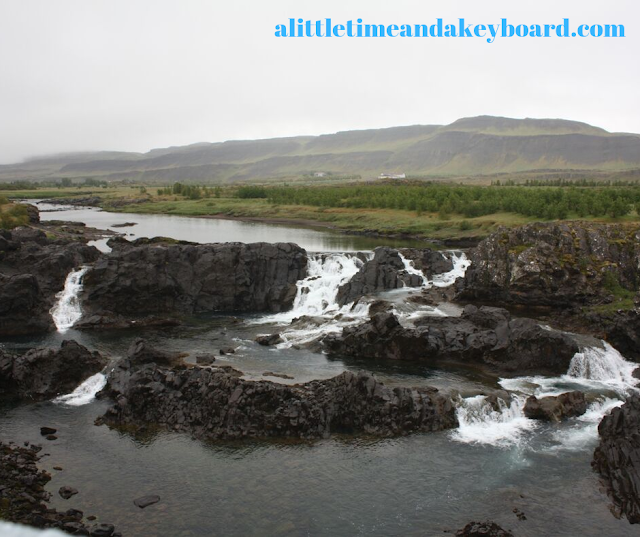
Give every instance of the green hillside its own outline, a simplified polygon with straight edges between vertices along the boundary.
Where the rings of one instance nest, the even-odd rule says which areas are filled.
[[[381,173],[403,173],[413,176],[431,176],[448,177],[527,172],[539,170],[591,170],[616,171],[640,168],[640,136],[635,134],[615,134],[581,122],[553,119],[516,119],[481,116],[461,119],[449,125],[412,126],[340,132],[328,135],[193,144],[188,146],[155,149],[143,154],[116,152],[81,153],[34,159],[21,164],[0,167],[0,180],[33,179],[54,179],[64,177],[97,177],[109,180],[139,180],[151,182],[231,182],[300,177],[322,172],[329,176],[360,175],[364,178],[375,178]]]

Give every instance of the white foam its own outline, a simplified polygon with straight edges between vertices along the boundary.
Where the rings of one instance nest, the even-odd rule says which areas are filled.
[[[70,272],[66,278],[63,290],[56,295],[57,301],[50,311],[57,329],[59,332],[64,333],[74,325],[79,320],[82,315],[81,307],[79,299],[79,294],[82,288],[82,279],[89,267],[83,267],[75,271]]]
[[[66,395],[61,396],[53,400],[54,403],[64,404],[70,406],[80,406],[85,405],[93,401],[97,393],[105,387],[106,383],[106,376],[102,373],[98,373],[88,378],[71,393]]]
[[[522,409],[524,405],[524,398],[515,394],[509,404],[502,399],[497,399],[498,409],[494,409],[485,396],[481,395],[460,400],[457,410],[457,415],[459,422],[459,428],[451,433],[451,437],[458,442],[490,445],[498,447],[508,447],[520,444],[525,437],[526,433],[536,428],[538,423],[525,417]]]

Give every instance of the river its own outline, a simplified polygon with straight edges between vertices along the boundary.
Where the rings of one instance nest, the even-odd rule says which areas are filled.
[[[139,335],[158,347],[197,354],[231,346],[237,351],[217,359],[244,372],[246,378],[261,378],[266,370],[294,376],[290,383],[333,376],[345,370],[368,369],[389,385],[430,385],[462,393],[458,410],[460,429],[391,439],[336,437],[316,442],[201,442],[182,434],[164,432],[135,437],[93,423],[107,405],[92,398],[103,381],[101,374],[64,399],[42,403],[6,406],[0,410],[0,430],[3,440],[45,442],[41,465],[55,476],[46,488],[53,493],[52,505],[63,510],[71,506],[113,524],[126,536],[243,536],[440,535],[460,528],[470,521],[492,519],[518,536],[626,536],[638,533],[627,521],[614,518],[589,464],[597,441],[597,424],[605,412],[619,404],[632,388],[631,365],[608,345],[582,349],[565,376],[498,379],[467,368],[434,369],[415,363],[330,359],[298,345],[320,334],[363,319],[367,308],[349,309],[338,323],[333,319],[340,309],[333,301],[337,287],[357,270],[359,260],[348,252],[369,249],[381,242],[363,243],[361,238],[325,231],[208,219],[105,213],[91,208],[41,214],[43,219],[77,220],[102,229],[125,221],[139,224],[123,230],[138,237],[160,235],[195,241],[294,241],[313,252],[333,252],[311,256],[308,280],[301,282],[293,311],[275,315],[198,315],[179,328],[84,332],[69,327],[82,306],[75,299],[83,274],[71,274],[59,299],[56,321],[60,331],[40,337],[4,340],[5,347],[19,350],[42,345],[56,345],[69,337],[110,356],[113,364]],[[587,391],[592,402],[586,415],[555,425],[525,419],[520,408],[527,394],[547,395],[573,389]],[[423,315],[456,315],[457,307],[439,308],[412,305],[404,300],[410,289],[388,293],[403,324]],[[498,388],[515,392],[514,403],[494,412],[479,392]],[[469,264],[461,252],[448,252],[456,260],[453,272],[424,285],[449,285]],[[284,341],[275,348],[260,347],[253,340],[257,334],[281,331]],[[133,505],[133,499],[148,494],[158,494],[162,501],[143,510]],[[310,314],[322,320],[310,326],[290,325],[292,318]],[[58,440],[49,443],[38,434],[41,426],[57,427]],[[61,500],[56,491],[65,484],[81,491],[69,501]],[[524,513],[527,520],[519,520],[514,509]]]

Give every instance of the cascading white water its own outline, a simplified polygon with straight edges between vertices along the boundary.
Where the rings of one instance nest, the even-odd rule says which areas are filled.
[[[80,303],[78,295],[82,288],[82,279],[89,267],[83,267],[75,271],[72,271],[66,278],[64,289],[56,295],[57,301],[50,311],[57,329],[60,332],[65,332],[73,326],[80,318],[82,314]]]
[[[608,385],[615,389],[626,393],[631,388],[636,385],[637,381],[632,375],[637,365],[627,361],[615,348],[603,341],[603,348],[589,347],[575,354],[571,361],[568,373],[569,377],[600,382]]]
[[[52,402],[63,404],[70,406],[81,406],[90,403],[95,397],[98,392],[103,389],[106,384],[106,376],[102,373],[97,373],[87,379],[75,389],[72,393],[58,397]]]
[[[498,412],[491,408],[482,396],[463,400],[459,403],[457,413],[461,429],[451,435],[455,439],[464,442],[486,443],[499,446],[512,445],[519,442],[523,433],[535,426],[533,420],[527,420],[522,411],[526,397],[533,394],[537,397],[554,396],[574,390],[582,390],[597,398],[589,406],[586,413],[572,421],[562,429],[552,434],[555,444],[549,450],[563,449],[567,450],[582,449],[597,438],[597,426],[603,416],[613,408],[622,404],[625,396],[633,390],[638,381],[632,375],[636,365],[625,360],[619,352],[603,340],[601,347],[585,347],[572,358],[567,374],[557,377],[520,377],[500,380],[500,385],[505,389],[519,394],[512,394],[514,401],[510,407],[500,407]]]
[[[537,423],[524,417],[523,409],[525,398],[514,393],[509,404],[499,397],[497,400],[497,409],[482,395],[461,399],[458,404],[457,415],[459,422],[459,428],[452,433],[452,438],[463,443],[474,443],[505,447],[521,443],[524,433],[535,428]]]
[[[429,282],[429,286],[442,287],[447,287],[453,284],[457,278],[464,277],[467,269],[471,263],[464,252],[452,252],[450,254],[453,267],[451,271],[438,275],[434,275],[433,279]]]
[[[424,274],[421,270],[415,268],[413,261],[406,258],[398,251],[400,257],[404,264],[405,270],[408,274],[415,275],[421,278],[423,287],[427,283],[427,279]]]

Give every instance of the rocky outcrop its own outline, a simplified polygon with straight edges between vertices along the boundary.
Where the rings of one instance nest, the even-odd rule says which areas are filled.
[[[109,241],[113,252],[103,257],[85,274],[82,296],[86,316],[96,315],[123,316],[184,314],[215,311],[276,312],[291,308],[297,291],[296,282],[306,276],[307,257],[304,250],[293,243],[264,243],[244,244],[240,243],[198,244],[180,242],[167,239],[142,239],[132,242],[117,238]]]
[[[455,537],[514,537],[514,535],[511,531],[505,530],[495,523],[490,521],[484,522],[471,522],[463,528],[455,533]]]
[[[467,254],[472,262],[458,288],[458,299],[535,306],[563,307],[612,301],[618,295],[638,290],[640,258],[640,231],[637,226],[613,225],[578,222],[559,223],[534,223],[511,229],[501,229],[484,240]]]
[[[19,274],[12,276],[0,275],[0,336],[18,336],[46,332],[54,329],[54,323],[47,306],[49,302],[43,293],[35,276],[31,274]]]
[[[604,339],[617,349],[625,358],[640,363],[640,310],[633,310],[615,311],[607,313],[590,312],[582,313],[568,319],[568,327],[573,330],[585,329]],[[567,320],[561,318],[557,324],[561,324]]]
[[[51,475],[45,471],[38,468],[40,446],[21,447],[0,442],[0,499],[2,520],[43,528],[56,528],[69,534],[94,536],[118,537],[122,534],[115,532],[114,526],[109,524],[93,524],[84,519],[84,513],[76,509],[61,511],[50,507],[49,502],[51,495],[44,488],[51,479]]]
[[[379,436],[393,436],[417,432],[436,431],[457,426],[457,420],[451,399],[432,388],[411,389],[402,387],[388,388],[369,374],[346,372],[332,379],[291,386],[265,381],[250,381],[240,378],[239,374],[227,368],[186,366],[169,368],[153,363],[137,365],[127,358],[114,368],[100,397],[111,397],[115,402],[102,419],[107,424],[133,427],[153,425],[186,432],[201,438],[224,439],[284,437],[310,439],[323,438],[335,433],[361,433]]]
[[[85,264],[95,261],[100,254],[98,250],[79,241],[63,240],[51,240],[42,231],[31,228],[16,228],[10,232],[4,231],[0,243],[0,337],[40,333],[55,329],[49,311],[55,302],[55,295],[63,289],[67,274]]]
[[[357,273],[347,282],[338,289],[336,300],[340,306],[351,303],[365,296],[383,291],[406,287],[420,287],[424,281],[419,275],[407,273],[404,263],[398,251],[387,247],[379,247],[375,249],[373,258],[365,262]]]
[[[600,441],[598,446],[595,450],[592,465],[600,475],[609,495],[613,502],[616,515],[625,515],[629,522],[633,524],[640,523],[640,394],[635,393],[631,396],[622,407],[614,408],[611,413],[603,418],[598,428]]]
[[[572,358],[579,348],[574,338],[567,334],[543,329],[533,319],[513,318],[505,309],[467,305],[460,317],[425,317],[415,322],[416,328],[404,328],[392,313],[378,313],[366,322],[356,326],[344,327],[342,334],[328,334],[323,341],[324,348],[331,354],[373,359],[418,360],[434,363],[441,361],[451,361],[483,364],[502,373],[516,372],[521,375],[531,373],[552,375],[566,373]]]
[[[70,393],[88,377],[102,370],[107,365],[107,359],[97,352],[93,352],[73,340],[64,340],[60,349],[33,349],[22,355],[16,355],[0,349],[0,397],[35,400],[37,401],[50,399],[58,395]]]
[[[587,409],[587,404],[584,393],[579,391],[574,391],[555,396],[550,396],[539,398],[532,396],[528,397],[523,410],[526,417],[532,419],[555,422],[559,422],[567,418],[576,417],[584,414]]]

